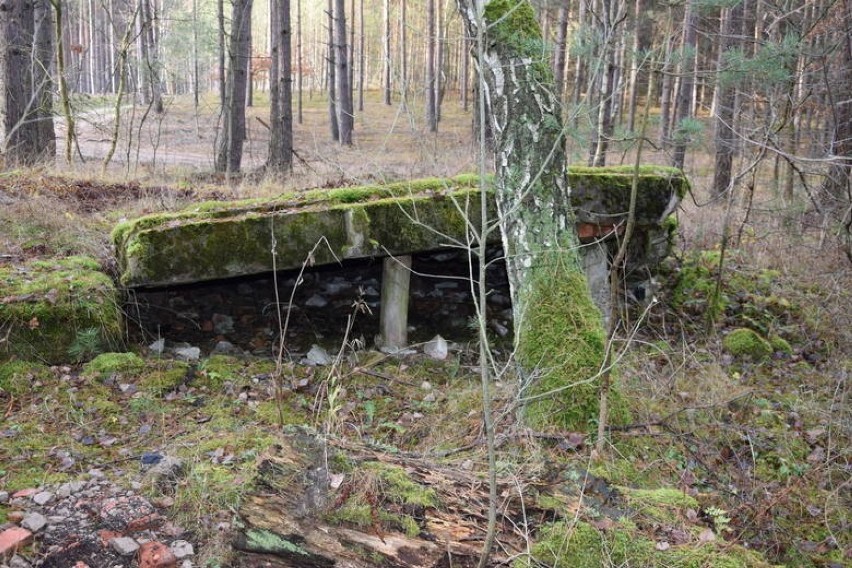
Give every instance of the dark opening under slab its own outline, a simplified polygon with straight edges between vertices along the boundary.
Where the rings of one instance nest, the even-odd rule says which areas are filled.
[[[204,353],[212,352],[219,342],[228,342],[240,350],[262,356],[277,354],[279,328],[289,316],[286,333],[288,352],[303,353],[315,343],[330,349],[339,348],[349,321],[353,317],[349,339],[362,339],[367,347],[372,347],[378,334],[382,277],[382,258],[356,260],[306,269],[298,285],[299,270],[274,273],[156,289],[131,291],[126,308],[132,338],[147,344],[163,337],[169,345],[184,343],[199,347]],[[469,324],[475,316],[467,254],[463,251],[447,250],[413,255],[408,317],[410,344],[426,341],[438,334],[450,340],[463,342],[476,339],[475,328]],[[489,292],[487,310],[489,324],[495,335],[509,340],[512,327],[510,295],[501,247],[490,249],[486,283]]]

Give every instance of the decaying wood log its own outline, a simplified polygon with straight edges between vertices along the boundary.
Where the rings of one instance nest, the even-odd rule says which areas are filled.
[[[330,567],[355,568],[382,566],[413,568],[456,568],[476,565],[485,533],[488,492],[483,473],[446,468],[427,461],[383,453],[341,442],[327,441],[307,429],[292,430],[262,458],[254,490],[244,500],[239,512],[243,526],[234,542],[240,567]],[[501,482],[500,522],[497,545],[490,566],[504,566],[526,550],[526,537],[535,526],[576,510],[581,497],[569,495],[557,485],[525,484],[514,480]],[[537,496],[548,494],[547,507]]]

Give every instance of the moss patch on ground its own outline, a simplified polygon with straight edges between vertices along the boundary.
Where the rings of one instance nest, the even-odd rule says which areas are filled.
[[[40,363],[36,363],[25,361],[12,361],[0,364],[0,393],[5,393],[14,397],[19,397],[34,390],[53,377],[48,367]]]
[[[90,258],[77,256],[59,259],[39,260],[20,264],[0,265],[0,334],[8,339],[0,344],[0,358],[15,358],[55,364],[65,362],[72,358],[75,344],[83,337],[90,335],[89,341],[94,344],[86,353],[93,355],[117,343],[122,333],[122,316],[115,288],[110,278],[101,272],[97,262]]]
[[[755,331],[747,328],[738,328],[733,330],[725,336],[722,342],[723,348],[732,355],[739,358],[743,358],[758,361],[764,360],[772,354],[773,350],[772,344]],[[789,350],[789,343],[787,347]]]

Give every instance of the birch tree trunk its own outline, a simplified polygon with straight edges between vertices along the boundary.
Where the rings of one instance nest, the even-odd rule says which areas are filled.
[[[560,107],[553,88],[553,75],[533,8],[526,0],[491,0],[486,6],[482,0],[458,0],[458,6],[471,38],[484,37],[475,52],[487,106],[486,113],[494,134],[494,153],[496,165],[495,194],[513,304],[517,358],[526,376],[524,387],[527,420],[534,426],[585,430],[588,419],[596,416],[598,400],[595,382],[604,354],[604,333],[601,314],[593,302],[578,257],[578,243],[569,196]]]

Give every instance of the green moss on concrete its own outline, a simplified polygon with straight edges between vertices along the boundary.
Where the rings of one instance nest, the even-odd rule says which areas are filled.
[[[3,324],[3,333],[9,333],[6,341],[0,344],[0,358],[13,358],[42,361],[53,365],[70,360],[69,351],[82,333],[94,333],[98,335],[98,345],[105,347],[116,344],[122,334],[122,317],[115,288],[111,279],[100,271],[98,262],[86,257],[70,257],[62,259],[51,259],[11,265],[0,266],[0,320]]]
[[[629,209],[634,173],[634,166],[592,167],[571,166],[568,170],[568,176],[572,205],[580,222],[612,224],[626,218]],[[679,170],[658,166],[643,166],[638,169],[639,181],[635,218],[639,226],[651,226],[666,222],[664,217],[671,212],[671,208],[682,199],[688,190],[689,184],[685,176]]]
[[[747,328],[737,328],[724,337],[722,344],[724,349],[735,357],[749,359],[756,361],[764,360],[772,354],[773,348],[771,344],[757,332]]]
[[[531,426],[539,428],[553,427],[574,431],[587,431],[598,417],[599,399],[599,376],[604,359],[606,339],[600,311],[592,301],[585,276],[579,268],[559,270],[554,266],[531,272],[530,297],[525,300],[526,311],[518,345],[518,361],[527,369],[535,369],[538,377],[524,397],[534,397],[526,406],[526,417]],[[626,406],[614,379],[610,394],[610,415],[612,423],[621,423],[627,420]]]
[[[84,374],[94,377],[105,377],[115,373],[126,375],[135,375],[145,368],[145,361],[138,355],[134,353],[103,353],[88,363],[84,367]]]
[[[33,391],[36,384],[45,382],[51,379],[52,374],[49,368],[43,364],[26,361],[12,361],[0,364],[0,393],[5,393],[14,397],[19,397]]]

